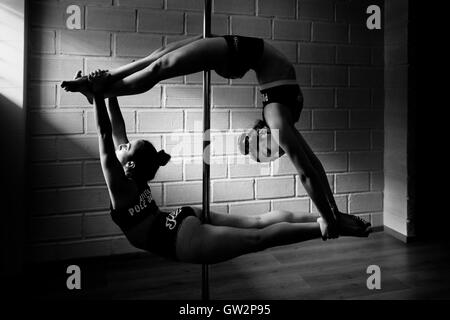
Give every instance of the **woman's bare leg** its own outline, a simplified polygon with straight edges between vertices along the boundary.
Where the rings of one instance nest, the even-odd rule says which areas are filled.
[[[256,229],[236,228],[225,226],[215,226],[208,224],[201,224],[200,220],[193,217],[188,217],[183,223],[179,231],[177,242],[177,256],[182,261],[192,263],[206,263],[211,264],[225,261],[239,256],[245,254],[264,250],[271,247],[290,244],[323,237],[322,236],[321,228],[318,222],[308,223],[292,223],[284,222],[276,223],[261,229]]]
[[[143,69],[113,83],[104,89],[104,94],[106,98],[110,97],[137,94],[145,92],[149,90],[160,81],[170,78],[206,70],[212,70],[226,62],[228,49],[226,42],[222,37],[214,38],[201,39],[179,48],[162,56]]]
[[[91,90],[95,92],[100,90],[106,98],[143,93],[151,89],[154,85],[163,80],[181,75],[185,75],[205,70],[210,70],[222,65],[226,61],[228,49],[225,39],[221,37],[196,40],[164,54],[159,52],[157,60],[150,56],[115,70],[105,73],[101,77],[91,80],[91,85],[87,82],[85,77],[76,80],[63,82],[62,85],[67,91],[84,92]]]
[[[293,212],[281,210],[275,210],[267,213],[256,215],[246,215],[226,214],[211,212],[211,219],[210,224],[218,226],[226,226],[240,228],[253,228],[260,229],[276,223],[282,222],[297,223],[316,222],[319,217],[307,212]],[[200,217],[201,209],[195,209],[198,217]]]
[[[201,39],[201,36],[196,36],[171,43],[156,50],[147,56],[115,69],[109,70],[99,83],[96,84],[97,88],[93,88],[98,90],[107,85],[113,83],[145,68],[166,54],[195,41]],[[68,81],[63,81],[61,85],[66,91],[76,92],[80,92],[86,95],[87,92],[91,90],[91,85],[89,84],[87,76],[82,76],[79,72],[74,80]]]
[[[189,38],[171,43],[156,50],[148,56],[113,70],[110,70],[109,73],[110,77],[108,78],[108,82],[113,83],[133,74],[147,67],[151,64],[156,61],[163,56],[175,50],[191,43],[200,39],[201,39],[201,35]]]

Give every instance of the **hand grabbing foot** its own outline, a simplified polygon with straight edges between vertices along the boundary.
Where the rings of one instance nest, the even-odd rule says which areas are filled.
[[[330,233],[330,227],[326,220],[321,217],[320,216],[317,220],[318,225],[319,224],[322,236],[322,240],[326,241],[328,239],[333,239],[338,238],[339,235],[332,233]]]
[[[105,87],[109,84],[111,75],[109,71],[105,70],[97,69],[98,70],[92,72],[88,75],[88,79],[92,86],[92,91],[95,93],[99,92],[104,91]]]
[[[87,99],[90,104],[94,103],[93,102],[93,96],[91,88],[91,84],[87,76],[82,76],[82,70],[78,71],[74,79],[75,80],[68,81],[64,81],[61,83],[61,87],[66,91],[73,92],[79,92],[86,96]]]

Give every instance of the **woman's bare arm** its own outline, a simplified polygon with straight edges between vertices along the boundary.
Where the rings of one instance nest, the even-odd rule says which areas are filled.
[[[115,153],[115,149],[112,137],[112,127],[108,115],[103,96],[96,95],[94,99],[95,103],[95,111],[97,122],[97,128],[99,140],[99,151],[102,169],[112,200],[114,200],[114,195],[119,193],[123,187],[126,180],[125,174],[121,164],[117,158]]]
[[[126,132],[126,128],[122,113],[121,112],[117,97],[112,97],[108,99],[108,113],[111,120],[112,130],[112,136],[116,150],[119,144],[127,144],[129,141]]]

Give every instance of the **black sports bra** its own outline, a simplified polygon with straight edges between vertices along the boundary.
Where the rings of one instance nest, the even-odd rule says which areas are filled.
[[[154,200],[153,200],[150,188],[147,188],[142,191],[134,202],[134,204],[126,209],[113,209],[110,203],[111,214],[113,221],[124,231],[128,230],[141,222],[150,215],[156,215],[159,211],[159,210]]]

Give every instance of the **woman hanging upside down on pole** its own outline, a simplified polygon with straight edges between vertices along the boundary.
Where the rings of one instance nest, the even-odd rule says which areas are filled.
[[[99,70],[83,77],[80,71],[74,80],[62,82],[62,87],[67,91],[83,93],[91,103],[95,100],[95,109],[97,118],[101,164],[110,195],[112,217],[134,246],[180,261],[211,264],[227,260],[247,253],[259,251],[271,247],[304,241],[320,237],[324,240],[341,236],[367,237],[371,231],[370,224],[355,216],[339,212],[322,165],[294,125],[299,119],[303,104],[303,99],[292,64],[278,51],[262,39],[237,36],[216,37],[203,39],[199,36],[171,44],[157,50],[145,58],[111,71]],[[273,138],[280,147],[279,152],[263,157],[263,161],[271,160],[286,153],[293,163],[306,190],[317,207],[321,217],[317,219],[309,213],[293,213],[285,211],[274,211],[253,217],[211,213],[211,223],[201,224],[201,210],[185,206],[172,212],[162,212],[153,200],[148,181],[153,179],[159,167],[167,164],[171,157],[162,150],[157,152],[150,142],[143,140],[129,141],[126,135],[125,126],[116,97],[142,93],[150,89],[159,82],[166,79],[207,70],[214,70],[224,78],[240,78],[250,69],[255,70],[263,98],[263,119],[248,133],[241,135],[240,148],[244,154],[250,154],[256,161],[261,161],[260,148],[265,148],[258,138],[261,132],[277,131]],[[256,147],[250,143],[256,134]],[[106,97],[109,101],[107,108],[105,102]]]

